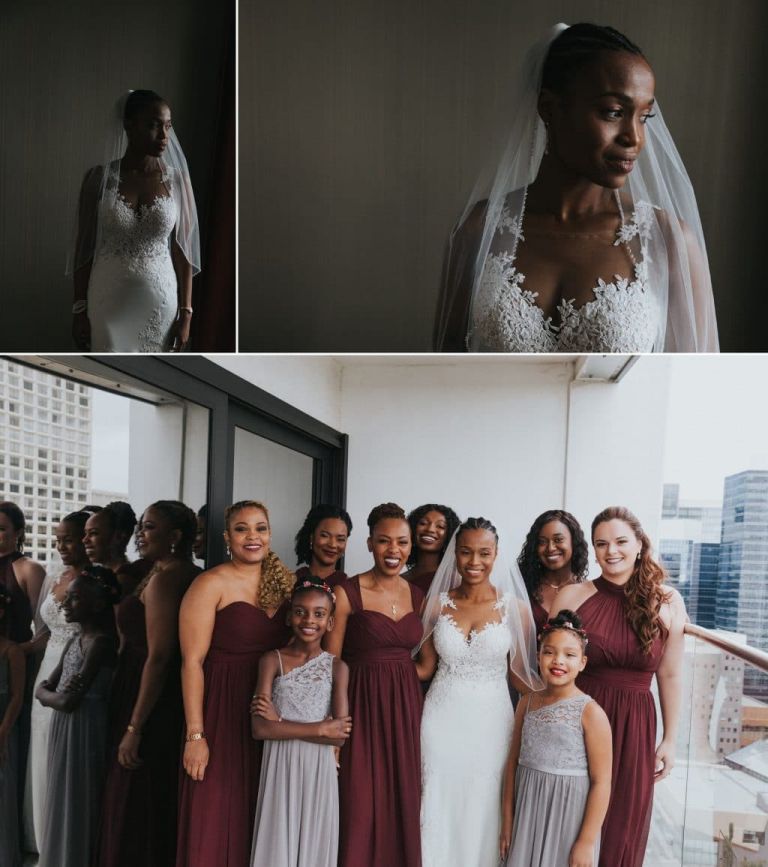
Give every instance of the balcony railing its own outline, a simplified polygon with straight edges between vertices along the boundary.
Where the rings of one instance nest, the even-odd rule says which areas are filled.
[[[683,696],[675,767],[670,775],[656,786],[651,831],[644,867],[768,867],[768,654],[747,644],[745,635],[707,629],[690,623],[686,628]]]

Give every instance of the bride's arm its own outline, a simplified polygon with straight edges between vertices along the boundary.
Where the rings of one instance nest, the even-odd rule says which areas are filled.
[[[420,649],[415,661],[417,675],[420,681],[429,681],[434,674],[437,666],[438,656],[434,646],[433,637],[430,635]]]
[[[171,252],[172,261],[177,280],[178,311],[176,319],[171,330],[171,349],[182,350],[189,341],[192,316],[192,289],[193,269],[175,239],[172,243]]]

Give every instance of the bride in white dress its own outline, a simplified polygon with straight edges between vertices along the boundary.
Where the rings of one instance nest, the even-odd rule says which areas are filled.
[[[505,144],[492,156],[451,236],[436,327],[435,348],[445,351],[546,352],[718,352],[717,326],[703,231],[691,182],[660,112],[653,70],[638,47],[615,29],[591,24],[560,25],[528,51],[515,94],[510,95],[507,114],[512,125]]]
[[[74,282],[73,336],[79,349],[107,352],[154,352],[183,349],[189,338],[192,313],[192,278],[200,270],[199,237],[195,205],[185,159],[171,125],[171,110],[165,101],[153,91],[130,91],[118,105],[104,165],[93,168],[86,174],[80,196],[75,254],[71,263]]]
[[[498,537],[492,524],[483,518],[470,518],[459,527],[435,577],[424,607],[425,637],[418,653],[417,669],[421,679],[428,679],[438,668],[425,699],[421,727],[422,781],[421,834],[423,867],[494,867],[498,864],[503,772],[512,731],[514,713],[509,690],[509,680],[520,691],[540,687],[535,667],[535,638],[533,620],[522,580],[515,585],[498,558]]]

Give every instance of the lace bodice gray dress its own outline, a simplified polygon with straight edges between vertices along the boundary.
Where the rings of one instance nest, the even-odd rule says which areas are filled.
[[[158,195],[150,204],[133,207],[118,193],[104,196],[99,204],[100,241],[93,260],[88,289],[88,313],[91,325],[91,351],[116,352],[158,352],[169,348],[169,333],[176,316],[178,303],[177,280],[171,256],[170,239],[178,218],[178,209],[174,195]],[[166,189],[171,189],[172,179],[169,175],[162,177]]]
[[[49,731],[54,711],[34,699],[32,704],[30,746],[28,756],[24,797],[24,835],[25,849],[30,852],[38,852],[41,837],[49,772],[48,761]],[[54,589],[60,580],[61,575],[55,580],[40,606],[39,615],[50,633],[34,686],[35,690],[42,681],[48,678],[57,665],[69,639],[79,634],[80,630],[79,624],[67,622],[61,605],[54,594]]]
[[[523,721],[520,756],[515,779],[515,805],[512,843],[506,863],[508,867],[568,867],[570,852],[581,828],[590,784],[582,724],[583,710],[592,699],[584,693],[549,705],[535,707],[536,696],[522,700],[534,703],[534,708],[527,710]],[[594,864],[599,862],[599,840],[595,847]]]
[[[264,745],[251,856],[251,866],[282,865],[286,867],[336,867],[338,848],[338,784],[333,746],[298,740],[267,740]],[[325,652],[284,674],[280,652],[276,651],[281,673],[273,682],[272,702],[281,719],[297,722],[317,722],[330,717],[333,680],[333,656]]]
[[[653,217],[651,204],[639,201],[629,222],[624,221],[623,214],[614,245],[625,245],[635,273],[632,279],[616,275],[610,283],[599,277],[593,290],[593,299],[577,308],[572,300],[561,300],[557,309],[559,324],[555,326],[536,302],[538,294],[533,287],[524,286],[525,276],[516,267],[517,244],[525,239],[518,220],[502,216],[498,231],[500,236],[508,233],[508,242],[503,243],[503,249],[488,254],[480,281],[477,299],[473,307],[470,334],[478,341],[480,350],[493,352],[644,353],[653,351],[661,313],[648,281],[647,242]],[[633,238],[638,238],[640,256],[636,257],[629,245]]]
[[[113,667],[103,666],[73,712],[54,710],[50,727],[48,758],[49,777],[38,867],[80,867],[91,864],[101,804],[101,796],[106,772],[108,699],[113,675]],[[62,670],[56,692],[62,692],[71,678],[82,669],[84,656],[79,635],[72,638],[66,646],[62,660]]]
[[[433,632],[434,645],[439,657],[438,667],[424,702],[421,731],[422,781],[421,834],[423,867],[498,867],[502,779],[513,726],[513,712],[507,680],[511,633],[506,621],[507,596],[489,605],[487,624],[480,631],[472,631],[466,638],[451,614],[456,605],[447,593],[440,594],[441,611]]]

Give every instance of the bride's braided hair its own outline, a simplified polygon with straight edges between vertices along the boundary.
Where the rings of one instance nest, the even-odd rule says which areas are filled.
[[[620,32],[609,26],[602,26],[589,23],[578,23],[565,30],[552,41],[542,71],[542,88],[558,93],[562,92],[572,78],[574,72],[592,62],[599,53],[605,51],[623,51],[643,57],[641,49]]]
[[[462,532],[469,530],[484,530],[493,534],[497,544],[499,539],[496,527],[488,520],[482,517],[470,517],[460,524],[458,530],[456,537],[457,541]]]
[[[265,609],[276,608],[289,598],[296,581],[296,575],[284,565],[276,553],[270,549],[262,563],[261,574],[259,586],[259,607]],[[267,508],[262,502],[253,500],[241,500],[225,508],[225,524],[228,530],[231,522],[236,514],[247,508],[255,508],[263,512],[269,526],[269,513]]]
[[[624,587],[626,618],[640,641],[642,651],[649,655],[653,643],[656,638],[667,633],[659,614],[661,605],[669,601],[671,594],[662,587],[666,577],[664,569],[653,559],[651,542],[637,518],[628,508],[615,506],[606,508],[596,516],[592,523],[591,533],[594,544],[595,532],[598,525],[613,520],[619,520],[627,524],[641,545],[640,556],[634,567],[631,577]]]

